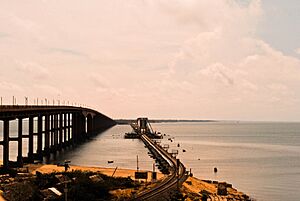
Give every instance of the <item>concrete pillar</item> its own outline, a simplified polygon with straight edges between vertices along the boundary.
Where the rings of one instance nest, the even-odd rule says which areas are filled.
[[[49,127],[50,126],[49,130],[50,140],[50,148],[52,148],[53,142],[53,116],[51,113],[49,116],[49,125],[50,123]]]
[[[4,120],[3,129],[3,168],[5,169],[9,168],[9,120]]]
[[[80,140],[82,141],[86,139],[87,138],[86,131],[86,119],[84,115],[81,114],[79,115],[80,119],[79,117],[80,123],[80,137],[81,135]]]
[[[58,139],[58,114],[54,114],[54,143],[55,151],[57,151]]]
[[[91,134],[93,132],[92,125],[92,116],[90,115],[88,115],[86,119],[87,121],[87,133]]]
[[[93,132],[95,132],[94,123],[94,117],[92,115],[90,122],[91,120],[91,132],[95,133]]]
[[[51,138],[50,145],[50,149],[51,153],[56,153],[56,117],[55,117],[56,115],[55,114],[51,114],[51,125],[50,140]]]
[[[46,156],[49,157],[50,155],[50,117],[47,113],[45,116],[45,141],[45,145],[44,150]]]
[[[96,122],[97,116],[94,116],[93,120],[93,124],[94,132],[98,131],[97,120]]]
[[[22,147],[22,143],[23,139],[22,141],[23,138],[22,137],[23,133],[22,128],[23,128],[22,124],[23,126],[22,118],[19,118],[18,121],[18,149],[17,162],[19,167],[22,167],[23,165]]]
[[[29,140],[28,144],[29,142],[28,147],[28,161],[30,162],[34,162],[33,149],[33,133],[34,123],[33,119],[34,120],[32,116],[30,116],[29,119],[29,138],[28,142]]]
[[[68,113],[68,121],[67,119],[68,123],[67,126],[68,124],[68,144],[70,144],[71,138],[71,113]]]
[[[77,113],[73,112],[75,113],[72,113],[72,143],[75,144],[77,143],[77,137],[78,131],[77,126],[78,128],[77,122],[78,122],[77,120],[78,116],[77,118]]]
[[[63,123],[63,114],[61,113],[58,114],[59,119],[58,124],[58,149],[61,150],[63,146],[63,125],[62,127]]]
[[[42,124],[43,126],[42,122],[43,124],[43,117],[44,116],[40,115],[38,117],[38,126],[37,141],[37,158],[38,160],[42,160],[43,159],[43,155],[42,151],[43,149],[42,145],[43,129]]]
[[[67,144],[67,115],[65,112],[63,115],[63,123],[64,121],[63,126],[64,124],[63,131],[64,134],[63,139],[64,143],[63,143],[65,147]]]

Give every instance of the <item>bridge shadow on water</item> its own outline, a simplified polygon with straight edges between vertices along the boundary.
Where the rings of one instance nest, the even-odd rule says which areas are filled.
[[[42,163],[45,164],[53,164],[55,165],[63,163],[66,161],[70,160],[70,158],[74,152],[81,151],[79,150],[83,147],[89,146],[89,144],[96,140],[96,138],[97,136],[102,134],[106,131],[112,128],[111,126],[110,128],[106,128],[101,130],[96,133],[95,133],[90,137],[79,143],[73,146],[69,146],[62,149],[56,152],[56,154],[50,154],[50,157],[43,157],[43,159]]]

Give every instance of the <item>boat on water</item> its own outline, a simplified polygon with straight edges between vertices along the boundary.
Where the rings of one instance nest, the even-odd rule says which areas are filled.
[[[139,139],[140,137],[137,133],[133,132],[129,133],[125,133],[124,137],[127,139]]]

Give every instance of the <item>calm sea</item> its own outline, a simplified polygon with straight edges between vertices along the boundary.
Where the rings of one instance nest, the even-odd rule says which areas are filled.
[[[161,123],[152,125],[155,130],[167,135],[161,142],[163,144],[169,144],[170,150],[174,149],[180,151],[178,156],[187,168],[191,168],[194,175],[201,179],[208,179],[228,182],[238,189],[261,201],[295,201],[300,200],[300,123],[281,123],[216,122],[212,123]],[[147,155],[148,151],[140,140],[123,139],[124,133],[132,130],[128,125],[118,125],[100,134],[90,141],[69,152],[61,153],[57,160],[62,160],[67,159],[72,161],[72,164],[91,166],[114,167],[136,169],[138,155],[138,164],[140,169],[152,170],[153,164],[153,160]],[[11,155],[11,160],[15,156],[15,152],[12,148]],[[218,167],[218,173],[213,172],[214,167]],[[114,163],[108,163],[108,161],[113,159]],[[17,144],[12,144],[13,149]]]

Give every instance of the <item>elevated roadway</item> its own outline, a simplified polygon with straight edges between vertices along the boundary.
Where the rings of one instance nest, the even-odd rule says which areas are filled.
[[[115,121],[95,110],[81,107],[65,106],[32,106],[0,105],[0,123],[3,124],[0,137],[0,145],[3,149],[3,164],[2,168],[6,169],[15,166],[22,166],[24,162],[31,163],[37,160],[41,161],[45,157],[50,157],[50,154],[56,154],[56,152],[68,146],[73,146],[82,143],[92,135],[99,133],[99,131],[103,130],[115,125]],[[15,150],[10,150],[10,142],[17,142],[17,161],[9,161],[9,154]],[[23,153],[23,145],[28,142],[28,153]],[[15,120],[16,120],[17,131],[9,125]],[[24,132],[24,127],[28,128]]]

